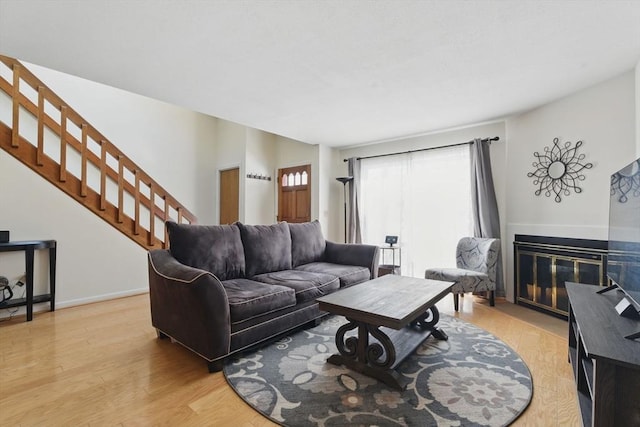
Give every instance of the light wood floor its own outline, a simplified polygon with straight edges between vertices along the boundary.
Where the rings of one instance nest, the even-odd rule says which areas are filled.
[[[209,374],[204,361],[182,347],[167,340],[158,340],[150,322],[148,294],[36,314],[32,322],[24,322],[24,316],[0,323],[0,426],[146,426],[157,425],[180,426],[270,426],[275,425],[246,405],[226,383],[222,373]],[[530,406],[513,426],[580,426],[577,403],[570,365],[567,361],[566,337],[535,326],[489,306],[486,301],[467,295],[461,302],[461,311],[458,316],[489,331],[510,345],[526,362],[533,376],[534,394]],[[438,305],[441,312],[453,314],[452,297],[447,297]]]

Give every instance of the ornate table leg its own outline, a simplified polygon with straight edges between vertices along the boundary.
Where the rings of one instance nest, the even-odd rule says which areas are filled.
[[[392,387],[403,390],[406,385],[400,375],[391,369],[396,361],[396,350],[391,339],[376,326],[347,319],[350,321],[338,329],[335,340],[339,353],[329,357],[328,362],[337,365],[344,365],[356,371],[377,379]],[[345,335],[348,331],[358,328],[358,337],[352,336],[345,339]],[[378,342],[369,343],[369,335],[373,336]]]
[[[398,364],[430,335],[441,340],[448,339],[446,333],[435,326],[439,320],[439,311],[434,305],[408,326],[399,330],[389,330],[393,339],[377,326],[350,319],[338,329],[335,339],[336,346],[339,352],[329,357],[327,361],[335,365],[343,365],[353,370],[377,379],[390,386],[399,390],[404,390],[409,380],[394,370]],[[346,337],[347,332],[357,329],[357,336]],[[370,343],[370,337],[376,340]]]
[[[431,335],[440,340],[448,340],[448,336],[442,329],[435,327],[439,320],[439,312],[438,308],[434,305],[427,310],[423,316],[418,318],[411,323],[412,326],[418,326],[423,329],[427,329],[431,330]]]

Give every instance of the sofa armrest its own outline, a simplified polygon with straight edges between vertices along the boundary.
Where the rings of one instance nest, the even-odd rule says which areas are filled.
[[[369,269],[371,274],[370,279],[377,278],[379,259],[379,247],[374,245],[360,244],[344,244],[326,241],[325,257],[325,261],[337,264],[361,266]]]
[[[218,359],[229,353],[231,329],[228,299],[225,290],[216,276],[207,271],[186,266],[175,259],[168,250],[159,249],[148,252],[149,285],[152,325],[157,329],[210,361]]]

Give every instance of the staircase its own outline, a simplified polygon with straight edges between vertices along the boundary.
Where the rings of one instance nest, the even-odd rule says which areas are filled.
[[[12,103],[12,123],[6,124],[0,120],[0,147],[144,248],[149,249],[169,247],[164,222],[170,219],[179,223],[196,223],[196,217],[190,212],[105,137],[45,85],[17,60],[0,55],[0,66],[12,77],[9,81],[0,75],[0,90],[8,95]],[[30,132],[27,128],[37,126],[37,131]],[[29,138],[24,135],[34,134]]]

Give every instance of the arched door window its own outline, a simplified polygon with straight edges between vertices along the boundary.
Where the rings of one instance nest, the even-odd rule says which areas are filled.
[[[285,221],[293,223],[310,221],[311,193],[310,177],[311,169],[310,165],[304,165],[294,167],[279,169],[278,174],[279,178],[278,183],[278,221]]]

